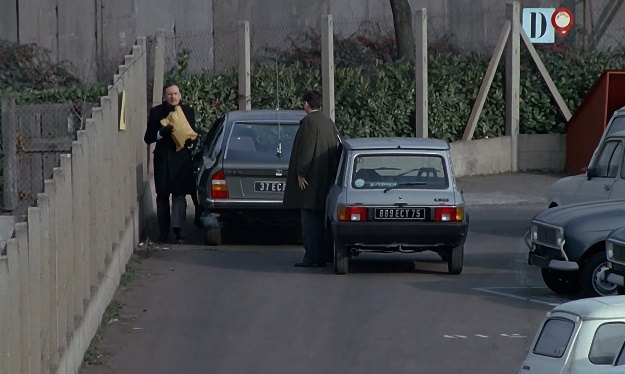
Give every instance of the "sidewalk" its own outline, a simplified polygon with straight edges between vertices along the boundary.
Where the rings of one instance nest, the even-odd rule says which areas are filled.
[[[467,205],[482,205],[534,203],[535,204],[546,203],[546,193],[549,186],[557,180],[566,175],[560,174],[528,173],[504,173],[492,175],[474,176],[461,177],[457,178],[457,182],[463,193],[464,198]]]

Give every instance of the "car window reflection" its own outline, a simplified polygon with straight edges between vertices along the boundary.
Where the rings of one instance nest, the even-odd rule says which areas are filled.
[[[362,154],[355,157],[351,183],[354,189],[381,189],[386,190],[398,188],[423,189],[448,189],[448,179],[443,158],[437,155],[428,155],[368,154]]]

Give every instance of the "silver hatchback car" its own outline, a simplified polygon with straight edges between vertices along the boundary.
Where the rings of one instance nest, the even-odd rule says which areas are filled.
[[[419,252],[429,250],[438,253],[447,264],[449,273],[460,274],[463,267],[464,243],[467,235],[469,219],[461,192],[457,187],[452,168],[449,145],[444,140],[417,138],[358,138],[345,140],[335,183],[328,193],[326,211],[328,224],[332,234],[335,272],[339,274],[349,273],[349,260],[361,252]]]

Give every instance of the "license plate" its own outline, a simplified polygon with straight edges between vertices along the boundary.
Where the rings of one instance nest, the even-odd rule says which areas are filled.
[[[425,220],[425,208],[375,208],[375,214],[374,216],[376,220]]]
[[[257,192],[283,192],[284,190],[284,182],[262,181],[255,181],[254,184],[254,190]]]

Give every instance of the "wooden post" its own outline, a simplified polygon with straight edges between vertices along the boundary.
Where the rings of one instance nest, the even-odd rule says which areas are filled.
[[[507,44],[506,55],[506,89],[505,134],[511,137],[511,171],[514,172],[518,171],[518,147],[519,125],[520,89],[520,8],[519,0],[514,0],[506,5],[507,11],[507,16],[511,26]]]
[[[427,138],[429,134],[428,113],[429,102],[428,91],[428,74],[427,33],[427,10],[424,8],[413,11],[412,17],[413,31],[415,42],[415,101],[416,105],[415,128],[415,137]]]
[[[479,89],[477,98],[474,104],[467,124],[464,131],[462,139],[464,142],[472,139],[475,130],[489,90],[496,72],[497,67],[501,58],[504,49],[511,29],[510,20],[505,20],[501,33],[490,61],[484,78]]]
[[[3,209],[11,211],[17,209],[18,200],[17,181],[19,174],[17,152],[17,117],[15,99],[6,97],[2,99],[2,140],[4,156],[3,167],[4,178],[3,193]]]
[[[323,112],[335,122],[335,103],[334,90],[335,86],[334,77],[335,68],[334,63],[333,30],[333,21],[331,15],[323,15],[321,18],[321,54],[322,76],[322,82]]]
[[[250,68],[251,64],[250,62],[251,58],[250,47],[249,21],[240,21],[238,24],[238,49],[239,53],[238,58],[238,106],[239,110],[251,110],[251,72]]]

